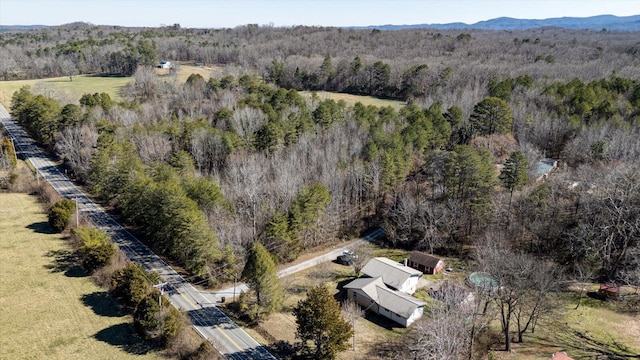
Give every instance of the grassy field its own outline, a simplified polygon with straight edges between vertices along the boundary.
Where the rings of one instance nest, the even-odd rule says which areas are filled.
[[[341,93],[337,93],[321,91],[315,93],[320,100],[331,99],[337,101],[341,100],[345,101],[349,105],[353,105],[357,102],[360,102],[364,105],[371,105],[379,107],[383,107],[390,106],[396,110],[400,110],[406,103],[401,101],[382,99],[377,98],[369,96],[364,96]],[[312,93],[307,91],[302,91],[301,94],[308,99],[311,99]]]
[[[12,94],[23,86],[27,85],[34,89],[39,89],[45,94],[49,93],[56,98],[63,99],[69,102],[77,102],[80,97],[86,93],[99,93],[103,92],[107,93],[114,99],[118,101],[121,100],[120,91],[121,87],[132,81],[132,77],[113,77],[91,76],[75,76],[72,81],[67,77],[28,80],[8,81],[0,81],[0,102],[7,107],[10,105]],[[222,74],[222,68],[201,67],[182,65],[177,74],[177,82],[184,83],[193,72],[203,76],[205,80],[212,76]],[[168,70],[164,70],[158,69],[157,72],[160,77],[165,79],[169,78]]]
[[[157,353],[148,353],[146,349],[132,334],[131,318],[118,312],[116,304],[99,288],[69,259],[71,255],[64,240],[58,234],[50,234],[46,216],[41,210],[34,197],[29,195],[0,193],[0,307],[2,314],[0,325],[0,359],[163,359]]]
[[[37,89],[40,93],[49,94],[58,99],[68,102],[75,103],[84,93],[107,93],[117,101],[121,100],[120,90],[123,86],[132,81],[132,77],[75,76],[71,82],[69,77],[11,81],[0,81],[0,101],[5,107],[9,106],[14,92],[27,85],[33,89]],[[405,102],[381,99],[368,96],[362,96],[321,91],[315,94],[322,100],[330,98],[337,101],[344,100],[349,106],[358,102],[379,107],[390,106],[397,110],[404,106]],[[206,80],[212,77],[219,77],[223,75],[225,69],[221,67],[198,67],[190,65],[181,65],[174,80],[183,84],[192,73],[200,74]],[[156,69],[157,73],[161,79],[173,80],[168,69]],[[312,93],[305,91],[300,93],[306,98],[311,99]]]
[[[584,294],[580,308],[575,309],[579,296],[574,290],[560,294],[565,305],[560,314],[552,318],[544,319],[538,326],[535,333],[526,333],[522,344],[514,343],[510,354],[499,351],[494,352],[498,358],[511,360],[520,359],[548,359],[554,351],[563,351],[575,359],[621,359],[640,358],[640,314],[626,311],[623,302],[606,302]],[[592,294],[597,290],[598,284],[593,284],[588,289]]]
[[[10,105],[12,94],[23,86],[27,85],[34,89],[41,89],[44,94],[51,92],[51,96],[68,100],[70,102],[77,102],[80,97],[86,93],[106,92],[113,98],[117,100],[121,99],[119,93],[120,88],[131,81],[131,77],[111,77],[89,76],[76,76],[71,82],[68,77],[29,80],[9,81],[0,81],[0,102],[6,107]]]

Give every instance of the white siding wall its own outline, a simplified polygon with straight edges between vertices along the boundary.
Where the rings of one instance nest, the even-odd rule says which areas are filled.
[[[405,293],[410,294],[416,293],[415,292],[417,288],[419,277],[417,276],[412,276],[406,281],[402,284],[401,288],[397,290]]]

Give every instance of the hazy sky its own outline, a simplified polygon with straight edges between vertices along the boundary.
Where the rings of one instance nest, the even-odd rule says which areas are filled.
[[[604,14],[623,16],[640,15],[640,0],[533,0],[336,0],[0,0],[0,25],[58,25],[78,21],[88,22],[99,25],[148,26],[153,27],[178,23],[183,27],[220,28],[254,23],[261,25],[289,26],[294,25],[352,26],[374,25],[464,22],[468,24],[503,16],[525,19],[538,19],[567,16],[580,17]]]

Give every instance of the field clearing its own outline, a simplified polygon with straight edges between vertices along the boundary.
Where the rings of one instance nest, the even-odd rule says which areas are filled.
[[[115,101],[121,101],[120,91],[123,86],[132,81],[132,77],[82,75],[73,77],[73,82],[67,77],[9,81],[0,81],[0,101],[5,107],[9,107],[13,93],[26,85],[30,86],[35,92],[49,95],[65,103],[77,103],[82,95],[88,93],[108,93]],[[176,81],[181,84],[186,82],[187,78],[192,74],[200,74],[206,81],[211,77],[219,78],[224,75],[225,71],[224,67],[216,67],[185,65],[180,65],[175,78],[169,74],[169,69],[156,69],[159,78],[168,81]],[[390,106],[398,111],[407,104],[401,101],[382,99],[366,96],[320,91],[315,93],[320,100],[332,99],[336,101],[342,100],[351,106],[358,102],[367,105],[382,107]],[[312,96],[312,92],[302,90],[301,95],[310,100]]]
[[[118,101],[122,100],[120,93],[120,89],[125,85],[133,80],[133,77],[104,76],[91,76],[74,76],[72,81],[67,77],[10,81],[0,81],[0,102],[7,108],[10,106],[11,98],[14,92],[27,85],[41,93],[50,95],[55,98],[66,102],[77,103],[81,96],[86,93],[100,93],[104,92],[110,95],[112,99]],[[219,76],[223,74],[223,69],[219,67],[199,67],[187,65],[181,65],[177,73],[176,81],[183,84],[192,73],[200,74],[206,80],[213,76]],[[157,73],[161,79],[169,79],[168,70],[157,69]]]
[[[4,309],[0,328],[0,359],[164,359],[160,355],[148,352],[132,333],[131,318],[118,312],[115,302],[100,288],[93,284],[80,268],[70,261],[71,255],[64,240],[57,234],[48,234],[47,218],[34,197],[29,195],[0,193],[0,275],[0,308]]]
[[[342,93],[338,93],[322,91],[315,92],[319,100],[333,99],[335,101],[343,100],[347,104],[351,106],[360,101],[364,106],[372,105],[378,107],[383,107],[390,106],[397,111],[406,105],[406,102],[394,100],[382,99],[369,96],[355,95]],[[299,93],[307,99],[311,99],[312,96],[312,92],[306,91],[302,91]]]
[[[0,101],[6,108],[10,105],[12,94],[23,86],[28,85],[33,89],[39,90],[39,93],[49,94],[56,99],[63,99],[69,102],[76,103],[84,93],[108,93],[111,97],[117,101],[121,100],[120,94],[120,88],[133,79],[130,77],[112,77],[90,76],[75,76],[71,82],[68,77],[10,81],[0,81]]]

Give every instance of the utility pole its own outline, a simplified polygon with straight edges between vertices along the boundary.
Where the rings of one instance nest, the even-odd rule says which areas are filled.
[[[75,197],[76,211],[76,228],[79,228],[79,215],[80,211],[78,199],[78,196]]]
[[[252,206],[253,212],[252,210],[253,224],[253,241],[257,240],[256,239],[256,202],[255,198],[252,198]]]
[[[237,274],[234,274],[234,283],[233,298],[233,302],[237,301],[236,300],[236,286],[237,278]]]
[[[13,154],[14,154],[14,158],[16,166],[17,166],[18,163],[17,154],[16,150],[13,136],[10,137],[10,138],[12,146]]]
[[[159,284],[153,285],[154,288],[158,288],[159,290],[159,299],[158,303],[160,308],[162,308],[161,303],[161,298],[164,292],[164,285],[165,287],[168,283],[166,282],[164,282]]]

